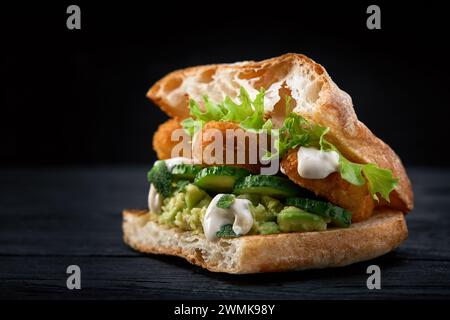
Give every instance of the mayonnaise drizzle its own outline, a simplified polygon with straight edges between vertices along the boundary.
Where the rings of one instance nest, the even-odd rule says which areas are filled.
[[[148,198],[148,205],[150,212],[157,214],[161,214],[161,209],[163,202],[163,197],[158,192],[153,184],[151,184],[149,193]]]
[[[217,240],[216,234],[224,224],[233,224],[232,230],[238,235],[243,235],[249,232],[253,225],[253,217],[250,208],[251,201],[244,199],[235,199],[231,206],[226,209],[218,208],[217,203],[224,194],[217,194],[212,200],[207,209],[203,221],[203,226],[205,237],[211,241]]]
[[[339,167],[339,154],[334,151],[323,151],[313,148],[300,147],[297,154],[297,158],[298,166],[297,166],[299,177],[310,179],[322,179],[326,177],[330,174],[337,171]]]

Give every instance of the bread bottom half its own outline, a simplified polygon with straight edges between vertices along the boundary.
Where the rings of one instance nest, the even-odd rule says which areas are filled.
[[[353,224],[348,228],[339,228],[318,232],[294,233],[286,233],[270,235],[252,235],[235,238],[223,239],[213,242],[206,240],[203,235],[168,227],[150,220],[146,210],[123,210],[123,227],[124,241],[135,250],[145,253],[172,255],[182,257],[194,264],[215,272],[222,272],[240,274],[312,269],[343,266],[362,261],[369,260],[387,253],[398,247],[409,236],[403,213],[389,209],[376,210],[374,215],[367,220]]]

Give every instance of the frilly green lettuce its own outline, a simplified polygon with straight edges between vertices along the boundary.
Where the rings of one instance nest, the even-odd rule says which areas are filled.
[[[214,121],[225,121],[238,122],[243,129],[248,130],[258,130],[262,129],[265,123],[264,118],[264,100],[265,90],[262,88],[252,102],[251,98],[245,88],[241,87],[239,97],[240,104],[233,102],[231,98],[227,96],[222,103],[216,104],[210,101],[207,96],[203,96],[204,111],[201,110],[197,102],[192,99],[191,98],[189,104],[191,117],[182,121],[182,125],[186,132],[192,136],[194,134],[207,122]]]

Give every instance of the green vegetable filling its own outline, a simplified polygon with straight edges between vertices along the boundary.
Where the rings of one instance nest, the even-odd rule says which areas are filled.
[[[253,235],[260,234],[264,235],[271,234],[276,234],[282,232],[301,232],[319,230],[325,230],[327,220],[315,214],[309,213],[301,209],[291,206],[286,206],[281,200],[267,196],[260,196],[252,194],[242,194],[238,196],[231,194],[225,194],[219,200],[217,206],[224,209],[229,208],[236,198],[241,199],[247,199],[251,201],[250,210],[254,220],[254,224],[249,234]],[[185,187],[164,200],[161,214],[157,215],[153,214],[159,223],[165,224],[172,227],[177,227],[186,231],[192,231],[197,234],[203,233],[203,229],[202,222],[207,209],[211,201],[211,196],[205,191],[199,188],[193,184],[187,183]],[[224,225],[217,233],[217,237],[238,237],[232,230],[232,225]]]
[[[196,233],[203,233],[202,223],[203,217],[212,198],[204,191],[192,184],[187,184],[184,188],[170,197],[164,199],[161,214],[157,216],[158,222],[187,231],[193,231]]]
[[[157,161],[153,167],[148,173],[147,178],[149,183],[154,185],[155,187],[162,196],[167,197],[171,195],[172,191],[172,186],[171,181],[172,177],[164,161]]]
[[[218,208],[226,209],[230,208],[236,199],[246,199],[250,201],[250,209],[254,222],[249,234],[274,234],[282,232],[301,232],[326,230],[328,223],[340,227],[348,227],[351,223],[351,213],[344,209],[325,201],[305,198],[290,197],[302,192],[302,189],[284,177],[252,175],[247,171],[239,168],[223,166],[200,169],[189,165],[179,166],[175,174],[169,172],[164,161],[157,161],[147,176],[164,198],[160,215],[151,214],[158,222],[187,231],[191,231],[195,233],[203,233],[203,218],[214,194],[226,184],[228,192],[234,189],[233,193],[228,193],[221,196],[217,203]],[[236,237],[230,224],[222,227],[217,234],[218,237]],[[188,172],[192,173],[194,169],[197,173],[194,179],[190,176],[180,180],[180,175]],[[223,178],[230,178],[229,182]]]

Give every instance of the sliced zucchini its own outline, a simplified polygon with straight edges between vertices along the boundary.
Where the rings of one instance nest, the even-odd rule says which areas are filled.
[[[202,169],[202,167],[198,165],[186,164],[179,164],[174,166],[171,172],[172,175],[174,179],[182,180],[186,180],[193,181],[195,177]]]
[[[309,199],[305,198],[286,198],[286,204],[290,206],[294,206],[301,209],[305,210],[305,211],[319,215],[325,218],[329,218],[333,224],[339,227],[349,227],[351,224],[352,214],[347,210],[338,206],[334,205],[329,202],[322,201]]]
[[[226,166],[213,166],[211,167],[204,168],[195,176],[194,184],[200,188],[211,192],[218,193],[231,193],[237,180],[250,174],[250,172],[242,168]]]
[[[254,175],[249,175],[249,176],[239,179],[236,183],[233,193],[238,194],[253,194],[264,195],[277,198],[281,198],[292,197],[299,194],[300,190],[298,186],[289,180],[288,179],[276,176]]]

